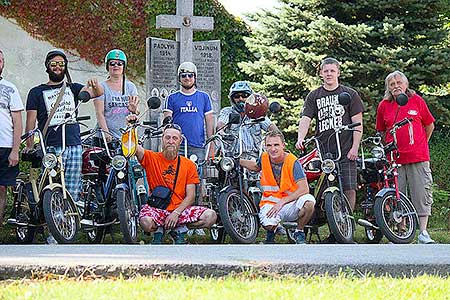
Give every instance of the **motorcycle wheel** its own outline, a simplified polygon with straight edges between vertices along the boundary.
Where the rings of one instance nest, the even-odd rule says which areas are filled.
[[[342,199],[339,191],[335,191],[331,192],[327,192],[325,195],[325,208],[327,219],[330,229],[330,231],[334,236],[337,242],[344,244],[353,243],[353,235],[355,228],[354,220],[351,216],[351,211],[350,207],[346,198]]]
[[[14,202],[15,208],[15,218],[17,222],[21,223],[25,223],[29,224],[31,217],[31,210],[29,204],[29,200],[26,194],[25,187],[21,185],[19,192],[15,196]],[[37,227],[25,225],[17,225],[15,229],[15,233],[17,242],[21,244],[29,244],[33,242],[35,237]],[[16,207],[15,203],[19,203]]]
[[[79,216],[76,208],[73,202],[69,200],[64,201],[62,188],[58,187],[51,190],[46,190],[43,195],[43,210],[45,219],[49,230],[57,242],[63,244],[72,243],[76,240],[76,235],[79,229]]]
[[[402,195],[400,201],[397,201],[397,208],[393,206],[396,195],[395,191],[389,191],[382,197],[376,197],[375,202],[374,211],[377,223],[383,233],[390,242],[397,244],[407,244],[412,242],[415,237],[415,235],[417,228],[416,211],[409,199]]]
[[[366,240],[369,244],[378,244],[381,240],[383,238],[383,234],[381,230],[379,230],[371,228],[365,228],[365,232]]]
[[[258,233],[258,228],[259,226],[258,217],[250,198],[244,193],[241,206],[240,193],[237,189],[232,189],[225,192],[220,193],[218,199],[219,214],[226,232],[231,238],[234,243],[247,244],[255,243]]]
[[[133,244],[137,242],[137,233],[138,229],[137,226],[138,222],[138,218],[137,207],[132,201],[129,191],[118,189],[116,196],[118,216],[120,223],[120,228],[122,232],[124,239],[126,243]]]
[[[208,231],[210,231],[210,235],[212,243],[217,244],[222,244],[225,242],[226,234],[225,229],[222,227],[213,227]]]

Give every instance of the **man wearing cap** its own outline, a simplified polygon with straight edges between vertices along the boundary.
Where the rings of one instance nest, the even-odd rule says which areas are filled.
[[[62,126],[58,126],[65,118],[67,113],[72,114],[78,104],[78,94],[82,91],[87,91],[92,98],[101,96],[103,93],[103,89],[96,78],[88,79],[86,86],[78,83],[72,83],[68,70],[68,60],[66,55],[63,50],[57,49],[53,49],[47,53],[45,60],[45,67],[49,78],[48,82],[44,83],[32,88],[28,94],[26,106],[27,115],[26,122],[26,132],[34,129],[36,125],[36,120],[40,130],[43,131],[48,118],[62,89],[64,78],[67,77],[67,88],[65,88],[62,98],[57,110],[48,124],[48,129],[45,138],[45,144],[47,148],[53,147],[58,154],[62,149]],[[78,124],[67,124],[66,129],[66,149],[63,155],[63,162],[65,170],[65,180],[66,186],[73,200],[77,202],[79,193],[81,189],[81,180],[82,152],[80,132],[80,128]],[[32,150],[34,142],[33,137],[31,137],[27,140],[26,151]],[[76,205],[84,206],[80,201]]]
[[[0,127],[0,228],[2,227],[4,214],[6,206],[6,194],[7,186],[14,186],[16,183],[16,178],[19,172],[19,154],[20,138],[22,131],[22,117],[23,105],[17,87],[13,84],[5,79],[1,76],[4,68],[4,54],[0,48],[0,124],[3,124]]]
[[[178,79],[181,86],[180,90],[168,96],[164,110],[164,117],[172,116],[174,123],[180,125],[187,140],[188,150],[188,157],[195,153],[199,161],[203,161],[205,157],[205,123],[206,125],[206,134],[208,138],[214,133],[214,118],[211,100],[208,94],[202,91],[196,89],[197,69],[195,65],[191,62],[183,62],[178,69]]]

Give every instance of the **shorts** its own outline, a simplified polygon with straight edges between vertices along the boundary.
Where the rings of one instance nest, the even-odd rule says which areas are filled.
[[[315,205],[315,198],[310,194],[305,194],[295,201],[290,202],[284,205],[275,217],[269,218],[268,219],[267,214],[274,205],[268,204],[263,205],[260,209],[259,215],[260,221],[262,226],[273,226],[277,225],[281,222],[296,222],[298,219],[299,212],[303,207],[307,201],[312,201]]]
[[[433,183],[429,160],[424,162],[421,162],[409,164],[405,164],[399,167],[399,190],[410,198],[419,216],[431,216],[431,207],[433,202],[432,189]],[[408,186],[409,194],[406,193],[407,187]]]
[[[209,208],[201,206],[188,206],[180,215],[176,227],[187,224],[197,222],[200,218],[203,213]],[[156,208],[150,206],[147,204],[142,207],[139,216],[139,220],[143,217],[149,217],[159,226],[164,226],[165,221],[167,217],[172,213],[168,211]]]
[[[345,159],[340,161],[342,181],[344,191],[352,190],[356,190],[357,188],[357,170],[356,161],[351,161],[347,159]]]
[[[0,148],[0,186],[15,186],[16,184],[16,178],[19,173],[19,164],[13,167],[9,167],[9,162],[8,158],[12,150],[12,148]]]

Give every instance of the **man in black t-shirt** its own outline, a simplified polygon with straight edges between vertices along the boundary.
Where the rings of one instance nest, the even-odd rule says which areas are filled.
[[[57,153],[61,151],[62,147],[62,126],[58,126],[65,118],[67,113],[73,113],[78,104],[78,94],[83,90],[89,92],[92,98],[102,96],[103,90],[97,79],[88,79],[86,87],[78,83],[72,83],[68,71],[68,60],[63,50],[55,49],[47,53],[45,61],[46,72],[48,73],[49,79],[48,83],[41,84],[31,89],[27,98],[26,109],[27,113],[26,128],[26,132],[34,129],[37,121],[39,129],[43,130],[49,115],[59,95],[65,77],[67,77],[67,85],[62,99],[58,107],[49,124],[46,136],[44,138],[47,149],[53,147]],[[81,156],[82,152],[80,132],[80,128],[78,124],[70,124],[66,126],[66,149],[63,155],[63,161],[65,169],[65,180],[66,186],[73,200],[77,201],[79,193],[81,189],[81,171],[82,161]],[[34,140],[31,136],[27,141],[26,152],[33,148]],[[83,205],[81,202],[76,204]]]
[[[320,75],[323,80],[323,85],[317,89],[310,92],[306,98],[298,129],[298,140],[295,146],[299,149],[303,149],[303,142],[311,123],[311,119],[316,119],[316,128],[315,135],[320,139],[322,153],[332,152],[336,158],[337,151],[334,128],[360,121],[361,125],[355,127],[355,131],[343,131],[340,136],[342,176],[344,192],[348,199],[353,210],[355,206],[357,185],[356,160],[358,156],[358,151],[363,129],[362,120],[362,114],[364,110],[363,104],[361,99],[357,92],[351,88],[339,84],[338,79],[340,75],[340,64],[335,58],[327,58],[322,61],[320,68]],[[348,105],[340,105],[337,96],[343,92],[350,93],[351,100]]]

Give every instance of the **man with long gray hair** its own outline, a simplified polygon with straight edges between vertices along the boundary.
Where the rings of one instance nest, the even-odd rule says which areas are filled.
[[[412,134],[412,138],[410,135],[410,129],[405,126],[399,129],[396,133],[399,156],[396,162],[402,165],[399,169],[399,190],[406,194],[407,186],[410,192],[410,196],[419,216],[420,225],[420,233],[418,239],[418,243],[423,244],[428,244],[435,243],[431,238],[427,230],[428,219],[431,214],[431,207],[433,202],[432,193],[432,176],[430,166],[430,158],[428,142],[434,129],[434,118],[430,112],[426,103],[423,98],[410,89],[407,77],[401,72],[397,70],[389,74],[385,80],[385,93],[384,98],[380,103],[377,110],[376,125],[376,130],[384,134],[386,142],[391,142],[393,138],[389,131],[395,123],[406,118],[411,118]],[[403,106],[399,106],[394,99],[402,93],[408,95],[408,102]]]

